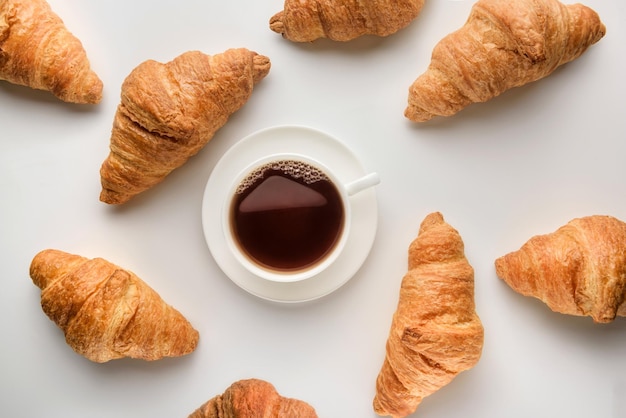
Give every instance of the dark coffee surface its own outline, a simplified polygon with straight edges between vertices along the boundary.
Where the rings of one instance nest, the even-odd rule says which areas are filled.
[[[324,175],[307,175],[313,168],[298,161],[296,171],[290,163],[282,166],[268,166],[258,171],[244,182],[245,186],[235,196],[231,206],[231,227],[241,249],[254,261],[264,267],[276,270],[287,271],[299,270],[315,264],[324,258],[338,241],[344,218],[343,208],[340,195],[334,184]]]

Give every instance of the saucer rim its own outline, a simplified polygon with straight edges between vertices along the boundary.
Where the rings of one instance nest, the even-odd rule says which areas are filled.
[[[303,125],[277,125],[258,130],[244,137],[228,149],[221,157],[213,169],[206,184],[202,200],[202,226],[205,240],[214,259],[224,274],[234,283],[248,293],[265,300],[282,303],[298,303],[316,300],[336,291],[353,278],[367,258],[374,242],[378,225],[378,211],[375,187],[365,190],[350,198],[352,203],[352,221],[344,251],[335,263],[316,275],[302,281],[290,282],[270,281],[255,275],[239,263],[229,249],[223,232],[222,211],[230,188],[223,184],[232,179],[253,162],[271,154],[294,153],[303,154],[317,160],[334,171],[337,178],[346,183],[367,173],[357,156],[343,142],[323,131]]]

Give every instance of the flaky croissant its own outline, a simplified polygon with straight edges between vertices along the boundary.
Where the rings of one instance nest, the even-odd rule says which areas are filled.
[[[199,337],[198,333],[181,313],[165,303],[157,293],[133,273],[100,258],[90,259],[56,250],[48,249],[37,254],[31,262],[30,275],[33,281],[41,290],[41,306],[46,315],[63,330],[67,342],[73,350],[92,361],[100,363],[124,357],[128,357],[149,360],[186,355],[195,350]]]
[[[425,397],[432,394],[453,380],[456,375],[475,366],[480,358],[483,346],[484,332],[482,324],[475,310],[474,293],[474,271],[464,255],[464,244],[458,232],[445,222],[441,213],[430,213],[423,221],[417,237],[410,245],[408,271],[402,280],[397,309],[394,314],[386,348],[386,356],[376,382],[376,393],[373,404],[374,411],[381,416],[404,417],[413,413]]]
[[[417,78],[409,88],[408,104],[404,115],[414,122],[424,122],[436,116],[451,116],[472,103],[484,102],[512,88],[521,86],[548,76],[559,66],[578,58],[587,48],[601,39],[605,33],[605,27],[596,12],[581,4],[565,5],[556,0],[479,0],[473,5],[469,18],[463,27],[443,38],[434,48],[429,66],[425,72]]]
[[[224,417],[257,418],[318,418],[314,408],[304,401],[284,397],[278,394],[274,386],[268,382],[258,379],[248,379],[235,382],[222,394],[212,398],[191,414],[188,418],[220,418]]]
[[[196,51],[186,52],[165,64],[150,60],[143,62],[130,73],[123,83],[121,90],[121,101],[115,114],[110,141],[110,152],[100,169],[102,188],[99,200],[112,204],[120,204],[160,182],[173,170],[179,167],[204,147],[214,135],[227,121],[230,115],[242,107],[248,100],[255,85],[267,75],[270,69],[270,58],[239,47],[212,56]]]
[[[80,41],[68,31],[60,17],[53,12],[46,0],[0,0],[0,79],[37,89],[49,91],[63,101],[84,104],[94,104],[101,102],[103,84],[91,67],[85,51]]]
[[[505,255],[495,260],[496,273],[513,289],[522,295],[535,297],[549,306],[553,311],[565,314],[580,316],[591,316],[595,323],[605,323],[613,321],[616,316],[626,316],[626,223],[614,217],[603,215],[594,215],[575,219],[551,233],[532,237],[517,251]]]
[[[270,18],[270,29],[283,35],[286,39],[296,42],[310,42],[320,38],[328,38],[335,41],[349,41],[364,35],[388,36],[409,25],[419,14],[424,4],[424,0],[389,0],[379,1],[367,0],[363,1],[315,0],[285,0],[284,9]]]

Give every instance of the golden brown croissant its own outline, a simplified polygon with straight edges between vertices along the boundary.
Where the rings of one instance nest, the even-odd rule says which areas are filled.
[[[328,38],[335,41],[348,41],[364,35],[388,36],[409,25],[419,14],[424,4],[424,0],[349,1],[327,0],[285,0],[283,11],[278,12],[270,20],[270,29],[283,35],[286,39],[296,42],[310,42],[320,38]]]
[[[596,323],[609,323],[617,316],[626,316],[626,223],[610,216],[594,215],[575,219],[551,233],[532,237],[517,251],[505,255],[495,260],[496,274],[518,293],[540,299],[554,311],[565,314],[581,316],[591,316]]]
[[[605,35],[605,28],[596,12],[581,4],[565,5],[556,0],[479,0],[474,5],[467,21],[463,27],[443,38],[435,47],[427,70],[414,81],[410,88],[405,116],[414,122],[424,122],[436,116],[448,116],[453,115],[472,103],[484,102],[512,88],[521,86],[547,76],[559,66],[575,59]]]
[[[418,236],[410,245],[408,271],[402,280],[397,309],[394,314],[386,348],[386,357],[376,382],[376,394],[373,404],[375,412],[381,416],[404,417],[414,412],[425,396],[430,395],[449,383],[460,372],[474,367],[481,355],[484,336],[483,326],[475,310],[474,293],[474,271],[464,255],[464,244],[458,232],[445,222],[441,214],[436,212],[427,216],[421,224]]]
[[[248,379],[235,382],[222,394],[216,396],[208,401],[190,415],[189,418],[220,418],[224,417],[257,418],[317,418],[316,412],[310,405],[303,401],[295,399],[283,397],[277,392],[273,385],[265,381],[257,379]]]
[[[51,9],[46,0],[1,0],[0,5],[0,79],[37,89],[49,91],[63,101],[84,104],[93,104],[101,102],[103,83],[92,70],[84,48],[80,41],[68,31],[63,22]]]
[[[119,358],[128,357],[150,360],[186,355],[195,350],[199,337],[198,333],[180,312],[165,303],[157,293],[133,273],[100,258],[90,259],[56,250],[42,250],[33,259],[30,268],[30,275],[33,281],[41,290],[41,304],[45,314],[63,330],[67,342],[73,350],[92,361],[100,363]]]
[[[242,47],[211,56],[197,51],[186,52],[165,64],[150,60],[144,62],[134,69],[124,81],[121,90],[121,100],[114,119],[110,142],[110,153],[100,169],[102,188],[100,200],[107,203],[120,204],[160,182],[173,170],[183,164],[205,146],[214,135],[227,121],[230,115],[243,106],[248,100],[255,84],[268,74],[270,67],[270,59]]]

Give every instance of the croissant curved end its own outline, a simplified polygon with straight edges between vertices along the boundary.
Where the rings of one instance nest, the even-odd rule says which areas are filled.
[[[34,258],[32,259],[29,270],[30,276],[34,284],[41,289],[44,289],[47,285],[50,275],[42,271],[43,260],[47,255],[47,250],[43,250],[36,254]]]
[[[425,122],[436,116],[422,109],[412,105],[406,107],[404,114],[405,117],[414,122]]]
[[[253,81],[255,84],[257,83],[267,76],[269,72],[271,67],[271,63],[269,57],[260,54],[256,54],[253,58]]]
[[[122,204],[128,201],[133,196],[129,194],[117,192],[111,189],[102,188],[99,198],[100,201],[109,204]]]
[[[285,26],[283,20],[283,11],[280,11],[270,18],[269,25],[271,30],[275,32],[280,34],[284,34],[285,30]]]
[[[30,276],[34,284],[42,290],[47,287],[50,282],[68,270],[66,262],[78,262],[83,259],[83,257],[67,253],[59,250],[51,249],[44,249],[35,255],[31,262],[29,270]]]
[[[77,96],[75,102],[82,104],[97,104],[101,102],[103,95],[103,83],[99,77],[92,71],[87,78],[85,85],[89,88],[84,89]]]

